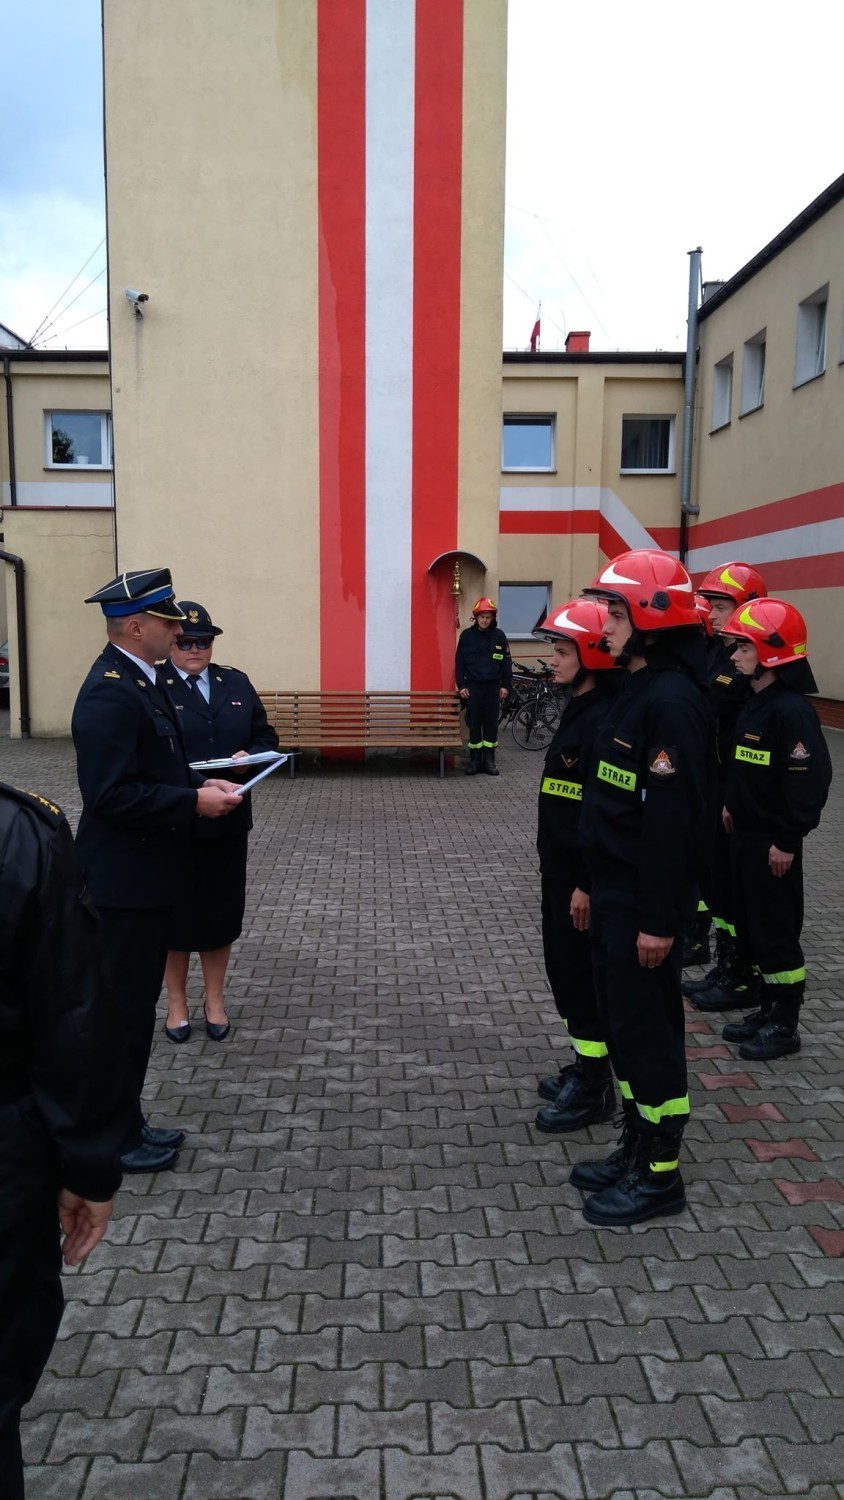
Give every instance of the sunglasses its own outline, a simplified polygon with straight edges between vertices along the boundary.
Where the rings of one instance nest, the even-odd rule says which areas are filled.
[[[185,638],[177,639],[174,643],[177,648],[183,652],[187,652],[191,650],[207,650],[213,645],[213,638],[208,638],[198,637],[196,638]]]

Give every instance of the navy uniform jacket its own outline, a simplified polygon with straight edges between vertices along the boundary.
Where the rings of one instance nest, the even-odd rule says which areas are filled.
[[[732,656],[726,649],[719,635],[713,635],[707,642],[706,651],[710,706],[715,719],[715,742],[717,762],[717,780],[722,793],[731,757],[736,721],[743,705],[751,691],[749,679],[738,671]]]
[[[197,787],[206,779],[190,771],[175,709],[163,685],[155,686],[127,656],[109,643],[92,667],[78,695],[71,722],[83,808],[77,835],[77,849],[92,899],[96,905],[137,909],[172,905],[178,896],[191,860],[191,835],[196,823]]]
[[[711,714],[703,692],[684,671],[646,667],[629,675],[596,736],[589,779],[585,788],[580,828],[581,843],[595,882],[632,894],[641,932],[665,937],[678,935],[687,919],[691,891],[699,878],[705,847],[706,808],[711,751]]]
[[[266,712],[247,675],[234,668],[217,664],[212,660],[208,669],[210,701],[206,701],[200,690],[187,687],[178,672],[169,663],[159,670],[165,686],[177,709],[188,758],[193,761],[221,758],[241,749],[252,753],[278,749],[278,736],[268,722]],[[220,819],[199,819],[198,830],[201,838],[229,838],[246,834],[252,827],[251,793],[244,796],[244,806]],[[226,770],[206,775],[237,779],[237,773]],[[247,773],[255,775],[255,767]]]
[[[26,1218],[62,1185],[85,1198],[107,1202],[121,1182],[118,1158],[127,1129],[123,1097],[123,1042],[112,997],[103,978],[97,915],[85,892],[70,830],[61,810],[44,797],[0,784],[0,1217],[5,1227]]]
[[[621,673],[612,673],[612,679],[584,694],[569,697],[564,706],[559,725],[546,753],[539,794],[537,848],[543,877],[572,880],[577,887],[588,892],[590,885],[588,870],[580,850],[580,818],[584,783],[590,771],[593,747],[598,728],[608,713],[612,700],[620,685]]]
[[[739,716],[724,802],[732,816],[737,833],[761,834],[784,853],[796,853],[804,837],[818,826],[831,782],[831,758],[814,708],[800,692],[794,692],[778,680],[758,692],[752,692]]]
[[[456,654],[455,671],[456,683],[458,691],[475,683],[494,682],[509,691],[512,686],[512,664],[510,650],[506,635],[496,626],[492,625],[485,630],[481,630],[476,623],[464,629],[459,638]]]

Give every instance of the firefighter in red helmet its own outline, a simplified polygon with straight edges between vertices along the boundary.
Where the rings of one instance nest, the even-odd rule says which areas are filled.
[[[623,1127],[617,1149],[604,1161],[578,1163],[570,1181],[589,1193],[583,1214],[590,1223],[609,1226],[631,1224],[683,1210],[686,1196],[679,1168],[680,1141],[689,1113],[681,976],[683,935],[693,907],[704,851],[712,718],[706,700],[705,638],[688,571],[674,557],[656,550],[635,550],[616,557],[584,592],[608,605],[604,632],[612,657],[627,670],[624,682],[597,734],[582,806],[580,840],[592,878],[590,929],[596,995],[624,1105]]]
[[[699,1010],[715,1011],[745,1004],[752,995],[753,980],[744,955],[740,954],[736,941],[730,871],[729,839],[723,827],[721,811],[736,719],[749,690],[747,679],[740,674],[724,644],[721,633],[724,622],[739,605],[768,594],[766,583],[760,572],[750,564],[733,561],[712,569],[699,585],[697,595],[708,605],[710,636],[707,646],[707,668],[710,702],[716,722],[716,761],[710,810],[710,846],[701,883],[701,900],[684,955],[684,965],[709,962],[709,920],[715,924],[716,962],[702,979],[685,981],[682,989]]]
[[[793,605],[774,598],[761,598],[744,605],[725,621],[723,634],[732,647],[736,667],[750,683],[751,692],[738,717],[725,791],[724,820],[730,833],[737,934],[761,978],[759,1008],[739,1023],[724,1027],[725,1040],[740,1042],[739,1055],[748,1060],[771,1060],[792,1054],[800,1049],[798,1018],[805,991],[805,962],[800,940],[803,916],[802,846],[804,838],[818,826],[831,781],[831,758],[816,713],[804,695],[818,691],[807,657],[807,631],[803,618]]]
[[[594,600],[577,599],[553,610],[532,634],[553,644],[552,668],[557,685],[568,691],[560,721],[546,754],[539,792],[537,849],[540,863],[542,932],[545,967],[556,1008],[571,1042],[573,1061],[539,1082],[539,1096],[548,1101],[537,1113],[536,1125],[542,1132],[558,1134],[609,1118],[616,1105],[605,1030],[597,1008],[588,935],[590,881],[579,843],[580,811],[595,735],[622,678],[601,637],[608,610]]]
[[[509,645],[505,634],[497,625],[497,606],[491,598],[485,596],[478,599],[473,607],[474,623],[461,633],[456,651],[455,672],[457,689],[467,708],[469,763],[466,774],[475,775],[482,771],[490,775],[499,775],[495,760],[498,737],[500,703],[509,696],[512,686],[512,665]]]

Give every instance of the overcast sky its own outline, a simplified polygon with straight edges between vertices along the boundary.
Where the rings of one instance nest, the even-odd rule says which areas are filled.
[[[808,0],[780,8],[765,0],[640,0],[510,0],[504,347],[524,347],[542,301],[542,348],[562,347],[566,330],[590,329],[593,348],[674,349],[684,346],[689,248],[703,245],[705,279],[727,278],[844,170],[839,68],[844,29],[841,0]],[[37,340],[52,348],[105,345],[104,229],[99,0],[0,0],[0,70],[5,108],[0,147],[0,320],[28,339],[59,300]],[[89,256],[88,266],[62,295]]]

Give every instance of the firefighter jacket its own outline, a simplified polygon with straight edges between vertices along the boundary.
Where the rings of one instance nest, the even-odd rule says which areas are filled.
[[[730,653],[726,649],[720,637],[714,634],[707,642],[707,674],[710,706],[715,720],[715,745],[717,769],[717,778],[723,788],[732,754],[736,723],[739,713],[751,690],[748,678],[739,672]]]
[[[455,673],[457,689],[460,690],[474,683],[495,683],[509,691],[512,686],[512,665],[509,645],[505,633],[494,625],[482,631],[476,623],[463,631],[459,637],[456,654]]]
[[[752,692],[738,718],[724,801],[737,832],[762,834],[784,853],[796,853],[804,837],[818,826],[831,782],[831,758],[814,709],[802,694],[791,690],[778,679],[758,692]]]
[[[581,844],[594,880],[611,889],[630,894],[641,931],[656,936],[678,936],[687,918],[691,891],[699,878],[705,851],[707,784],[711,768],[711,716],[704,692],[682,667],[648,665],[629,675],[598,731],[584,793],[580,828]]]
[[[103,972],[98,917],[85,891],[69,828],[62,811],[45,797],[0,784],[0,1214],[6,1227],[23,1219],[63,1185],[79,1196],[97,1201],[110,1200],[120,1181],[119,1155],[128,1124],[123,1095],[123,1043],[117,1011]]]
[[[559,725],[546,753],[539,792],[537,847],[542,877],[571,879],[579,889],[590,890],[589,872],[580,850],[580,820],[584,781],[588,775],[594,743],[598,728],[608,712],[613,698],[619,689],[621,674],[612,673],[600,678],[600,685],[581,695],[569,697],[565,703]]]

